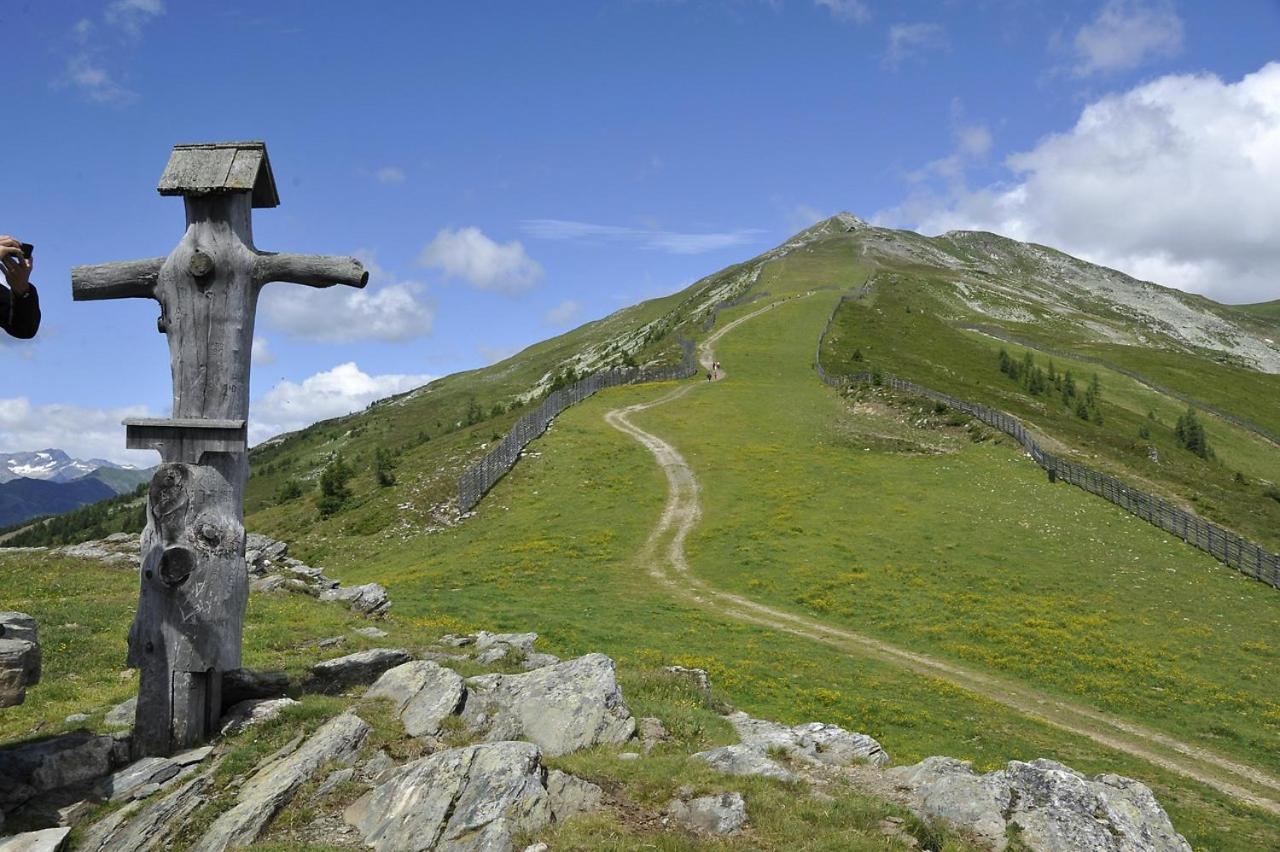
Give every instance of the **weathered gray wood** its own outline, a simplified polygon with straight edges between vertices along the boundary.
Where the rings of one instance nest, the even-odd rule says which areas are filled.
[[[72,268],[72,286],[73,300],[82,301],[137,297],[152,297],[165,258],[150,258],[150,259],[77,266]]]
[[[363,288],[368,283],[368,273],[357,259],[351,257],[306,255],[283,253],[259,253],[254,265],[253,278],[260,285],[272,282],[284,282],[324,288],[339,284]]]
[[[176,146],[158,188],[162,194],[183,194],[187,229],[167,258],[78,268],[72,280],[76,299],[151,297],[160,303],[159,329],[168,337],[173,388],[172,419],[126,421],[128,447],[159,449],[164,462],[153,476],[142,538],[139,604],[129,636],[128,664],[142,669],[134,741],[136,756],[167,754],[212,733],[220,712],[221,672],[241,667],[241,633],[248,585],[244,561],[243,494],[248,472],[245,438],[255,311],[261,285],[276,280],[321,287],[342,284],[363,287],[369,276],[354,258],[261,253],[253,247],[251,208],[279,203],[263,143],[217,143]]]
[[[133,418],[123,421],[126,428],[126,446],[131,449],[156,449],[164,462],[200,463],[207,452],[240,453],[247,451],[247,429],[245,420],[200,420],[189,418],[171,420]]]

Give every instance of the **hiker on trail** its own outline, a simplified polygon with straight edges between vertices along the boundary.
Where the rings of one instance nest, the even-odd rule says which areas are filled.
[[[30,275],[32,268],[31,247],[7,235],[0,235],[0,265],[8,288],[0,287],[0,328],[15,338],[28,339],[35,337],[40,321],[40,312],[37,292],[30,282]]]

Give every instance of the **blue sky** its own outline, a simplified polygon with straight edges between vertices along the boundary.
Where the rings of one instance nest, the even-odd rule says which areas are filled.
[[[1,143],[6,169],[0,229],[34,243],[45,322],[35,342],[0,342],[0,452],[58,445],[77,455],[153,462],[123,449],[122,415],[169,413],[168,354],[151,301],[71,303],[72,265],[167,254],[181,235],[181,200],[157,196],[154,187],[174,142],[266,139],[283,204],[255,215],[259,249],[360,254],[375,273],[364,293],[273,285],[259,310],[251,414],[255,439],[351,409],[434,376],[482,365],[539,340],[757,254],[820,217],[846,209],[877,222],[932,232],[977,226],[1051,244],[1153,280],[1234,302],[1280,298],[1280,1],[1039,3],[1004,0],[908,3],[848,0],[494,3],[187,2],[143,0],[44,3],[5,0],[5,75],[10,103]]]

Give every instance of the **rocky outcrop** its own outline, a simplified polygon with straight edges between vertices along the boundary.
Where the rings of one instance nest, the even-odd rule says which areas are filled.
[[[42,660],[35,619],[22,612],[0,612],[0,708],[24,703],[27,688],[38,683],[41,675]]]
[[[1037,852],[1073,852],[1084,848],[1101,852],[1190,852],[1191,847],[1175,830],[1149,788],[1135,780],[1115,775],[1100,775],[1089,778],[1055,761],[1040,759],[1030,762],[1012,761],[1003,769],[978,776],[967,762],[933,756],[917,764],[888,770],[887,774],[908,797],[914,810],[922,816],[938,819],[967,830],[997,850],[1006,849],[1009,827],[1016,828],[1021,842]]]
[[[111,727],[133,727],[136,715],[137,698],[135,696],[115,706],[105,714],[104,723]]]
[[[234,705],[224,712],[220,733],[224,736],[234,735],[247,728],[272,720],[289,707],[299,705],[298,701],[286,697],[271,699],[250,699]]]
[[[789,727],[763,720],[754,719],[742,712],[734,712],[727,717],[741,738],[743,744],[765,753],[783,753],[791,759],[803,762],[833,766],[845,766],[857,763],[869,763],[876,766],[883,766],[889,763],[889,755],[875,739],[864,734],[850,732],[834,725],[812,722]]]
[[[241,702],[254,699],[270,699],[284,697],[290,688],[289,676],[285,672],[258,671],[247,669],[234,669],[223,673],[221,689],[223,710]]]
[[[369,725],[355,715],[349,713],[337,717],[324,724],[295,751],[259,769],[241,790],[236,804],[216,820],[194,847],[195,852],[220,852],[230,847],[247,845],[253,842],[279,810],[291,801],[300,787],[324,767],[333,763],[352,764],[370,730]]]
[[[624,743],[634,734],[636,723],[625,703],[616,681],[614,661],[603,654],[588,655],[516,675],[491,674],[474,677],[466,681],[467,695],[462,714],[463,723],[489,741],[524,739],[536,743],[547,755],[558,756],[595,745]]]
[[[736,833],[747,823],[747,816],[744,799],[739,792],[726,792],[686,800],[675,799],[668,804],[666,809],[671,818],[686,827],[697,832],[720,836]]]
[[[207,802],[212,783],[218,764],[214,763],[202,773],[184,782],[172,792],[149,803],[135,802],[127,805],[93,826],[87,832],[78,846],[84,852],[145,852],[170,848],[169,837],[196,810]]]
[[[325,575],[321,569],[312,567],[288,555],[288,544],[257,533],[248,533],[246,537],[246,567],[250,576],[250,589],[259,592],[293,591],[310,595],[322,601],[341,603],[353,610],[371,616],[382,616],[390,608],[391,602],[384,587],[376,583],[348,587]]]
[[[366,697],[390,699],[408,735],[415,737],[434,736],[439,733],[444,720],[458,711],[462,705],[465,693],[464,681],[457,673],[430,661],[413,661],[387,670],[366,693]]]
[[[754,775],[782,780],[795,780],[799,777],[773,757],[784,756],[795,762],[820,766],[838,767],[861,763],[882,766],[889,762],[889,756],[876,740],[866,735],[847,731],[837,726],[813,722],[790,727],[767,721],[752,718],[739,711],[726,717],[741,737],[741,743],[709,750],[693,755],[720,771],[736,775]]]
[[[545,772],[538,747],[526,742],[498,742],[451,749],[433,754],[401,767],[345,812],[348,821],[359,828],[366,843],[380,852],[440,850],[444,852],[486,852],[512,849],[516,836],[536,832],[556,821],[599,806],[602,791],[597,787],[561,772]]]

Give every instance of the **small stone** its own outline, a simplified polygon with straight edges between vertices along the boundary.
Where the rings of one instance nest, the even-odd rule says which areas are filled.
[[[752,775],[786,781],[796,780],[797,776],[756,748],[747,745],[737,744],[697,753],[692,756],[702,760],[718,771],[733,775]]]
[[[678,677],[689,680],[694,686],[697,691],[708,697],[711,695],[711,685],[709,677],[705,670],[698,668],[690,668],[676,665],[664,667],[665,671]]]
[[[657,744],[668,737],[668,733],[660,719],[653,717],[646,717],[639,720],[638,731],[645,754],[649,753]]]
[[[745,803],[739,792],[727,792],[697,798],[686,802],[674,800],[668,804],[667,811],[675,819],[693,830],[719,836],[729,835],[738,831],[745,825],[747,818]]]
[[[550,800],[550,805],[554,820],[560,822],[576,814],[598,810],[603,799],[603,790],[597,785],[559,770],[549,770],[547,777],[547,789]]]
[[[634,761],[640,759],[641,755],[635,752],[620,752],[617,756],[619,760],[628,761]]]
[[[462,647],[473,644],[475,640],[470,636],[460,636],[452,634],[447,634],[439,640],[438,644],[454,647]]]
[[[104,722],[108,727],[131,727],[134,723],[136,712],[137,700],[136,696],[117,705],[105,715]]]
[[[351,632],[365,637],[374,639],[387,637],[388,632],[372,625],[367,627],[356,628]]]
[[[65,723],[76,724],[80,724],[86,722],[90,719],[90,715],[85,713],[77,713],[69,715],[65,719]]]
[[[550,847],[544,841],[527,846],[523,852],[548,852]]]
[[[361,776],[367,780],[376,781],[383,773],[398,766],[385,750],[380,749],[360,766]]]

